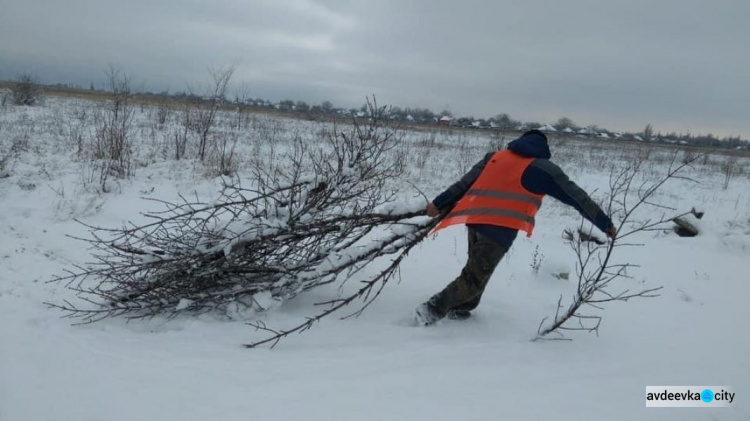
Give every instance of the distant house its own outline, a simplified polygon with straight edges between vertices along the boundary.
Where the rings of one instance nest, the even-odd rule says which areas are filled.
[[[575,132],[569,127],[567,127],[562,130],[564,133],[568,133],[569,134]]]
[[[644,141],[642,137],[638,135],[636,135],[635,134],[634,139],[641,142]]]
[[[548,124],[546,124],[542,126],[537,129],[544,132],[557,132],[557,129]]]
[[[406,117],[407,120],[409,121],[413,121],[415,120],[413,116],[410,114],[409,113]]]
[[[438,121],[438,126],[450,126],[451,118],[447,116],[442,116]]]

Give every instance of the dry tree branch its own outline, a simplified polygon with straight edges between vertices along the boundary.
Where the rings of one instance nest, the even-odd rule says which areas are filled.
[[[621,278],[628,278],[627,270],[638,266],[629,263],[619,264],[613,263],[613,253],[616,248],[637,245],[620,243],[623,238],[654,229],[691,212],[687,212],[675,217],[662,217],[654,221],[634,222],[635,212],[644,205],[653,206],[651,199],[655,194],[667,181],[677,178],[679,173],[701,156],[692,157],[677,165],[677,155],[675,152],[665,175],[652,184],[643,183],[637,188],[633,187],[640,170],[642,162],[637,160],[619,171],[613,169],[610,175],[610,190],[606,208],[609,214],[619,216],[619,222],[616,227],[619,234],[607,244],[593,244],[581,235],[575,236],[568,232],[565,236],[576,256],[576,271],[578,282],[572,301],[562,313],[562,295],[559,300],[555,316],[549,324],[545,324],[549,318],[544,318],[539,326],[534,340],[547,339],[547,335],[554,332],[564,337],[560,331],[585,331],[598,333],[602,316],[581,313],[584,306],[590,306],[601,310],[600,304],[616,301],[624,301],[638,297],[647,298],[656,297],[661,287],[646,289],[636,292],[625,290],[618,293],[610,293],[607,289],[613,282]],[[668,207],[656,206],[663,209]]]
[[[275,341],[293,332],[306,330],[316,321],[361,298],[364,304],[356,314],[369,305],[397,272],[399,263],[410,249],[428,234],[437,221],[423,215],[425,211],[396,203],[397,193],[393,188],[403,166],[397,151],[401,139],[398,132],[384,123],[385,107],[378,107],[374,100],[368,101],[369,117],[365,123],[355,122],[346,128],[335,125],[328,137],[328,146],[315,148],[298,139],[288,157],[289,166],[272,170],[259,165],[254,168],[252,180],[241,183],[238,178],[226,182],[218,200],[211,203],[182,196],[178,202],[155,201],[165,209],[142,215],[149,221],[141,225],[129,223],[117,228],[88,226],[91,236],[84,240],[93,250],[93,262],[53,279],[76,293],[81,303],[64,302],[47,304],[87,323],[118,316],[134,319],[228,311],[236,306],[260,311],[259,294],[278,300],[290,299],[307,290],[335,282],[342,282],[363,271],[377,259],[392,257],[388,267],[365,282],[355,295],[327,303],[331,307],[289,331],[274,331],[258,321],[254,325],[258,328],[278,335],[253,345]]]
[[[310,329],[315,322],[337,311],[359,299],[363,300],[362,306],[353,313],[343,317],[345,319],[358,316],[376,299],[389,281],[396,275],[399,265],[411,249],[425,238],[439,221],[435,219],[429,219],[416,226],[419,228],[407,238],[398,236],[395,240],[398,244],[390,241],[381,244],[385,246],[377,250],[377,255],[389,254],[388,249],[393,250],[396,256],[386,268],[366,281],[362,281],[364,285],[349,296],[315,304],[321,306],[331,306],[328,309],[312,317],[307,317],[304,322],[290,329],[279,331],[268,329],[263,322],[257,321],[248,324],[259,330],[270,332],[271,336],[261,340],[243,345],[247,349],[270,343],[272,348],[283,338],[293,333],[298,333]]]

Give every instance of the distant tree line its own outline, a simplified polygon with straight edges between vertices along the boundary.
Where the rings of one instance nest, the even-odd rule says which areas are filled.
[[[391,106],[385,114],[385,118],[392,121],[420,124],[435,124],[442,119],[448,122],[449,127],[476,129],[485,129],[516,132],[535,129],[564,135],[688,145],[717,148],[725,148],[750,150],[750,143],[739,136],[719,137],[712,134],[670,133],[656,132],[651,124],[646,125],[643,131],[634,133],[620,133],[593,125],[581,126],[568,117],[562,117],[550,124],[515,119],[506,113],[501,113],[489,118],[476,118],[472,116],[463,116],[457,117],[449,110],[434,112],[428,108]],[[218,99],[214,96],[199,95],[188,90],[174,93],[167,91],[157,92],[138,92],[138,97],[167,100],[188,101],[196,105],[206,102],[217,103],[224,107],[234,107],[240,111],[255,109],[265,109],[288,113],[296,113],[308,116],[330,116],[362,117],[366,115],[366,104],[359,108],[344,108],[335,106],[331,101],[325,101],[315,104],[287,99],[276,102],[261,98],[253,98],[249,95],[251,90],[246,84],[241,84],[232,95],[227,89]],[[42,91],[39,83],[27,74],[21,74],[11,86],[15,104],[33,105]],[[68,84],[51,85],[57,88],[83,90],[80,86]],[[87,90],[98,91],[92,82]]]

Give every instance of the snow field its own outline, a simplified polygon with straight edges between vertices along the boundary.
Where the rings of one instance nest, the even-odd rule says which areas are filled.
[[[25,143],[6,166],[7,177],[0,178],[0,420],[203,420],[207,419],[404,420],[508,419],[527,420],[750,420],[750,340],[742,332],[749,314],[747,264],[750,253],[750,162],[741,159],[742,169],[724,190],[723,155],[716,153],[684,174],[695,180],[673,180],[659,193],[657,200],[682,212],[699,205],[706,213],[703,235],[688,239],[661,232],[646,233],[636,239],[646,246],[621,249],[616,260],[641,265],[617,286],[627,290],[663,286],[660,297],[606,305],[599,336],[573,332],[570,341],[531,341],[542,318],[553,316],[560,294],[565,302],[575,290],[574,257],[560,236],[564,228],[575,228],[580,220],[573,209],[545,199],[533,238],[520,237],[497,269],[473,318],[465,321],[444,321],[427,329],[407,326],[412,309],[455,278],[466,260],[466,231],[453,226],[414,249],[401,266],[401,282],[391,284],[361,317],[344,320],[326,318],[308,332],[285,339],[275,349],[243,349],[240,345],[263,337],[240,319],[229,320],[216,316],[135,322],[108,320],[93,325],[75,326],[42,303],[74,298],[60,285],[46,283],[52,276],[89,259],[88,251],[70,237],[87,235],[74,217],[92,225],[117,226],[128,220],[140,222],[139,212],[159,209],[141,196],[174,201],[181,192],[210,200],[216,196],[220,180],[211,176],[211,169],[192,160],[172,161],[168,139],[176,124],[174,116],[163,128],[155,126],[152,108],[137,109],[134,135],[136,171],[134,178],[113,182],[110,194],[97,191],[87,160],[77,157],[73,135],[78,124],[89,134],[91,122],[75,117],[96,104],[52,98],[41,108],[10,107],[0,111],[0,155],[17,142]],[[404,201],[423,201],[408,182],[431,198],[455,180],[501,139],[481,132],[407,131],[402,152],[407,162],[403,183]],[[610,167],[625,165],[634,154],[648,155],[644,178],[653,179],[669,165],[665,150],[632,150],[616,144],[552,140],[553,158],[579,185],[600,199],[606,189]],[[246,175],[249,161],[262,158],[269,166],[282,165],[295,137],[318,143],[327,124],[255,115],[238,136],[238,172]],[[721,384],[735,387],[737,403],[723,409],[645,408],[645,385]],[[291,327],[320,309],[313,305],[342,293],[335,284],[305,294],[257,317],[275,328]],[[650,209],[639,218],[659,218],[666,210]],[[356,287],[356,278],[343,285],[343,292]],[[532,256],[536,250],[541,261],[536,271]],[[569,281],[554,276],[569,271]]]

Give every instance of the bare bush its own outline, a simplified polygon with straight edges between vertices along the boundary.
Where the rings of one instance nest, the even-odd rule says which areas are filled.
[[[636,162],[647,162],[651,159],[654,149],[652,146],[636,146],[637,153],[635,158]]]
[[[8,106],[10,102],[10,98],[12,97],[12,92],[9,90],[4,89],[0,89],[0,108],[4,109]]]
[[[249,120],[249,113],[247,112],[248,106],[248,102],[250,99],[250,87],[246,83],[242,83],[235,91],[234,102],[236,114],[235,129],[247,128]]]
[[[9,165],[14,155],[9,151],[0,151],[0,179],[9,177],[10,175]]]
[[[436,145],[436,136],[435,132],[431,132],[424,137],[415,144],[416,148],[413,148],[412,153],[416,160],[414,164],[417,169],[422,170],[430,160],[433,151]]]
[[[217,135],[217,139],[214,146],[214,149],[211,155],[211,160],[209,168],[209,173],[213,176],[232,176],[237,170],[237,163],[235,155],[236,151],[236,146],[238,142],[238,136],[236,132],[225,131]]]
[[[723,189],[726,190],[729,186],[730,182],[735,175],[739,172],[740,168],[738,164],[738,157],[735,155],[730,155],[725,158],[722,162],[720,167],[723,177]]]
[[[69,144],[76,148],[76,155],[80,158],[84,157],[85,149],[87,128],[89,124],[89,113],[87,113],[86,109],[76,109],[71,117],[69,117],[66,121]]]
[[[208,70],[213,81],[208,92],[201,101],[197,103],[192,115],[190,123],[199,136],[198,157],[202,161],[206,158],[215,145],[209,144],[212,141],[211,136],[216,124],[217,114],[220,108],[225,101],[227,87],[234,72],[234,67],[228,67],[224,68],[214,69]]]
[[[610,185],[608,202],[606,208],[608,214],[619,217],[617,237],[608,243],[601,241],[590,241],[591,233],[579,236],[567,234],[567,239],[576,256],[576,272],[578,283],[572,300],[566,309],[562,304],[563,296],[558,301],[556,312],[550,324],[544,324],[549,320],[544,317],[539,326],[536,339],[546,339],[548,334],[557,333],[564,339],[563,331],[585,331],[597,333],[602,319],[600,315],[585,312],[587,308],[602,309],[602,304],[618,301],[624,301],[638,297],[655,297],[661,287],[651,288],[633,292],[627,289],[612,293],[611,289],[615,281],[629,277],[628,270],[637,266],[630,263],[615,263],[613,257],[615,249],[622,247],[630,247],[638,245],[621,241],[636,234],[656,229],[670,223],[674,218],[686,215],[691,211],[672,217],[663,216],[656,220],[634,221],[635,211],[644,206],[653,206],[674,211],[674,209],[652,203],[653,196],[667,181],[683,177],[677,174],[700,157],[695,155],[692,161],[678,163],[676,150],[672,155],[672,160],[666,173],[661,179],[649,185],[635,185],[643,161],[637,161],[618,171],[614,169],[610,175]]]
[[[179,124],[171,131],[170,136],[171,142],[174,148],[174,159],[179,160],[186,156],[188,144],[190,138],[192,123],[192,106],[188,103],[184,103],[179,111],[177,116]]]
[[[167,103],[161,100],[156,107],[155,114],[155,123],[158,128],[163,128],[163,127],[169,119],[171,111]]]
[[[461,135],[459,138],[458,149],[458,172],[459,176],[464,174],[469,171],[469,170],[476,160],[476,154],[473,150],[468,140],[465,136]]]
[[[497,131],[492,133],[488,146],[488,151],[493,152],[498,150],[505,149],[506,145],[507,145],[508,141],[505,137],[501,132]],[[559,149],[561,149],[558,141],[555,146]]]
[[[132,156],[132,147],[130,137],[132,128],[134,111],[131,96],[130,78],[115,67],[110,66],[106,72],[109,88],[109,100],[94,113],[94,131],[93,154],[92,158],[96,160],[99,166],[99,184],[103,193],[108,191],[107,183],[108,177],[125,178],[133,175]]]
[[[37,79],[28,73],[22,73],[10,87],[13,103],[17,105],[33,106],[39,104],[43,97],[43,91]]]
[[[6,178],[10,176],[11,167],[14,161],[19,157],[21,153],[27,151],[29,148],[29,137],[27,133],[23,133],[23,134],[16,136],[12,139],[9,147],[5,148],[0,147],[0,178]]]
[[[683,155],[681,161],[683,163],[690,163],[696,161],[695,157],[699,154],[693,149],[688,148],[683,150]]]

